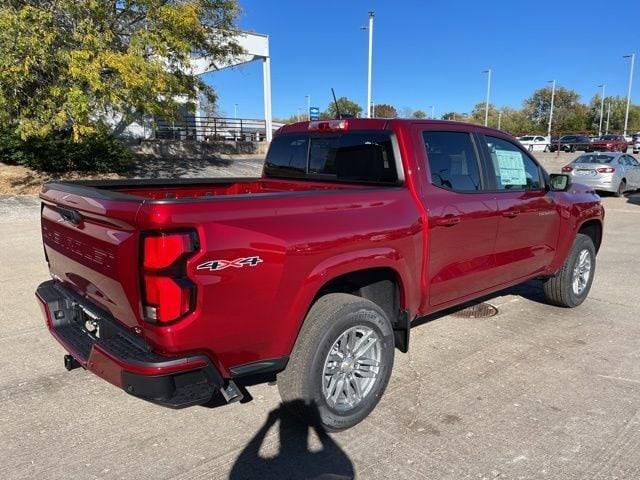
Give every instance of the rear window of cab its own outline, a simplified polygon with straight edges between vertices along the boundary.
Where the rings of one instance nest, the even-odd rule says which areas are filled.
[[[279,135],[272,140],[265,162],[264,172],[266,177],[289,178],[306,178],[317,180],[383,184],[398,184],[398,175],[390,132],[383,131],[353,131],[344,133],[300,134],[296,133]]]

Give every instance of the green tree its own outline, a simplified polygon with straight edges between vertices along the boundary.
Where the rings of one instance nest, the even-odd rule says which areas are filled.
[[[426,114],[424,111],[420,110],[417,110],[413,112],[412,117],[418,119],[422,119],[426,118]]]
[[[467,122],[469,121],[469,117],[466,113],[454,112],[447,112],[443,114],[441,118],[444,120],[456,121]]]
[[[362,109],[359,105],[346,97],[339,97],[337,101],[339,108],[340,114],[349,116],[356,117],[360,116]],[[321,118],[326,119],[333,119],[338,118],[338,112],[336,109],[336,104],[332,101],[328,106],[327,110],[321,113]]]
[[[478,102],[474,107],[470,115],[466,120],[467,121],[480,125],[484,125],[485,114],[486,106],[486,102]],[[498,120],[498,110],[493,104],[489,104],[488,126],[497,128]]]
[[[395,107],[391,105],[387,104],[375,104],[374,107],[374,116],[377,118],[394,118],[398,117],[398,113]]]
[[[624,129],[624,119],[626,108],[626,97],[614,96],[606,96],[604,100],[604,106],[602,128],[603,132],[607,131],[607,116],[609,116],[609,122],[608,131],[614,133],[622,133]],[[601,96],[597,93],[591,100],[590,104],[587,106],[588,110],[588,120],[589,130],[598,131],[600,119]],[[629,109],[628,132],[635,132],[640,131],[640,106],[631,104]]]
[[[194,101],[200,91],[214,102],[216,93],[196,76],[188,73],[192,54],[208,57],[215,65],[243,52],[234,39],[239,8],[236,0],[5,0],[0,8],[0,121],[5,125],[10,125],[24,138],[36,135],[44,136],[56,131],[70,130],[75,140],[94,133],[109,123],[109,119],[120,119],[120,129],[142,113],[173,118],[183,100]]]
[[[552,127],[552,132],[562,133],[583,131],[587,129],[587,108],[581,103],[579,94],[573,90],[562,87],[557,87],[555,91]],[[549,119],[552,91],[550,86],[534,91],[532,95],[524,101],[523,109],[535,129],[539,131],[546,131]]]
[[[535,129],[522,109],[516,109],[508,107],[504,107],[500,109],[501,114],[500,128],[504,131],[508,132],[516,136],[532,133]],[[497,124],[495,125],[489,125],[497,128]]]

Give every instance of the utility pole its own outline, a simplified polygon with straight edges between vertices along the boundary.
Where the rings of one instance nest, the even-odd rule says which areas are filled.
[[[306,95],[305,97],[307,101],[307,120],[311,121],[310,120],[310,111],[311,101],[311,97],[310,95]]]
[[[623,134],[626,138],[627,135],[628,119],[630,103],[632,86],[634,66],[635,60],[635,53],[631,53],[633,54],[623,56],[623,58],[631,58],[631,62],[629,78],[627,99],[625,117]]]
[[[598,135],[602,137],[602,130],[604,111],[604,102],[605,88],[605,84],[602,84],[597,86],[602,88],[601,96],[600,117],[599,126],[599,130]]]
[[[373,20],[375,15],[375,11],[368,11],[369,19],[368,27],[361,27],[362,30],[368,30],[368,66],[367,89],[367,101],[366,118],[372,118],[372,103],[371,99],[372,95],[372,61],[373,39]]]
[[[484,126],[488,126],[488,125],[489,103],[490,99],[491,79],[492,71],[493,70],[489,69],[481,72],[487,74],[487,89],[486,96],[485,111],[485,115]]]
[[[556,84],[556,80],[550,80],[552,81],[548,81],[548,83],[552,83],[552,89],[551,98],[550,109],[548,126],[548,130],[547,135],[550,140],[551,136],[552,123],[554,104],[555,90]]]

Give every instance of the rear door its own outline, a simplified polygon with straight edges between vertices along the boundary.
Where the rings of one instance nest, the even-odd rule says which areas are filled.
[[[554,258],[559,229],[560,216],[553,199],[553,193],[546,191],[544,172],[530,155],[510,140],[486,135],[481,135],[489,179],[495,194],[499,216],[497,235],[495,245],[496,281],[501,284],[532,275],[543,270]]]
[[[497,205],[493,194],[485,193],[485,182],[482,177],[477,144],[473,135],[466,131],[453,128],[434,131],[418,125],[417,130],[422,147],[418,151],[427,166],[427,183],[422,199],[428,214],[428,244],[427,261],[429,289],[428,300],[430,306],[438,306],[481,291],[492,286],[495,263],[493,253],[498,223]]]
[[[628,178],[628,184],[632,185],[633,187],[640,188],[640,163],[636,159],[629,155],[624,156],[625,161],[627,174]]]

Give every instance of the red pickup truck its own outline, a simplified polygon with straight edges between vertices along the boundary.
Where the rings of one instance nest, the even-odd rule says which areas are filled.
[[[619,151],[625,153],[627,152],[629,145],[627,141],[624,136],[620,135],[604,135],[597,139],[592,142],[592,150],[597,151]]]
[[[376,406],[390,378],[395,349],[405,352],[409,347],[409,327],[415,319],[537,277],[542,280],[549,303],[570,308],[582,304],[592,284],[604,213],[599,197],[589,188],[569,182],[567,175],[549,175],[513,137],[497,130],[447,121],[348,119],[293,124],[280,128],[269,147],[262,178],[70,182],[50,182],[41,189],[42,236],[52,279],[40,285],[36,292],[50,331],[66,350],[65,365],[69,369],[81,366],[135,396],[174,408],[207,403],[213,398],[235,401],[248,393],[245,386],[275,379],[284,402],[313,405],[327,430],[342,430],[359,422]]]

